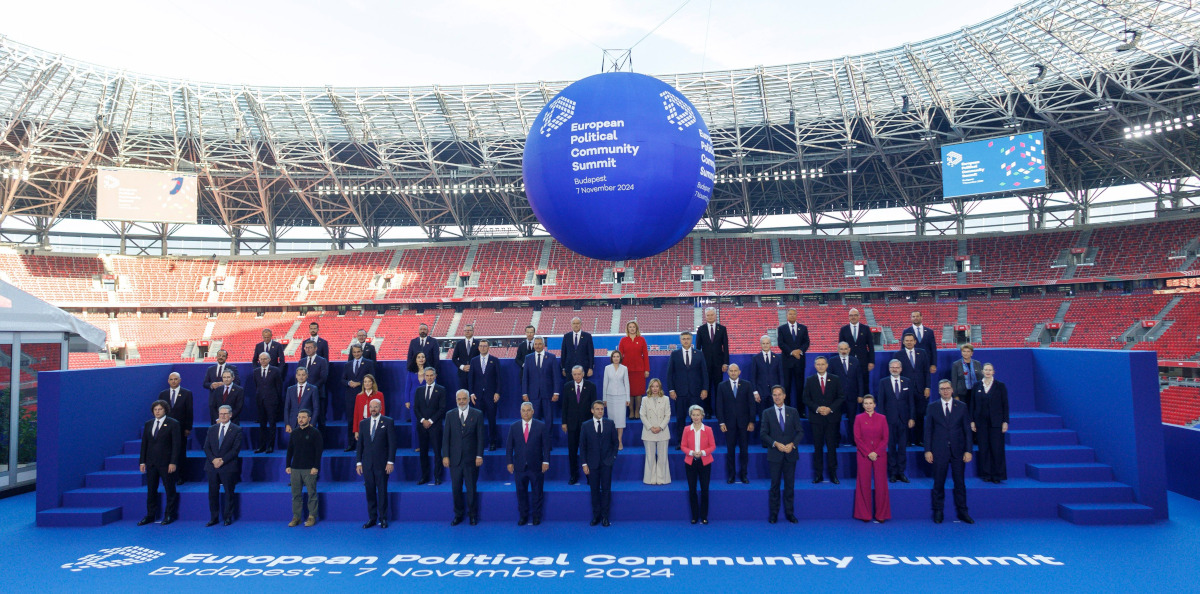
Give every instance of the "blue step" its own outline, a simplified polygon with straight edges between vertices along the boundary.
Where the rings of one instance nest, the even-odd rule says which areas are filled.
[[[1087,525],[1111,525],[1148,524],[1154,522],[1154,514],[1152,508],[1136,503],[1060,503],[1059,508],[1059,517],[1074,524]]]
[[[1114,479],[1111,465],[1096,463],[1028,463],[1026,467],[1026,476],[1044,482],[1089,482],[1110,481]]]
[[[1011,430],[1006,433],[1006,444],[1014,446],[1036,446],[1059,445],[1078,445],[1078,436],[1075,431],[1066,429],[1046,429],[1044,430]]]
[[[123,454],[140,454],[140,446],[141,442],[140,438],[135,440],[128,440],[124,442],[123,449]]]
[[[114,507],[107,506],[105,507],[64,507],[45,510],[37,512],[36,524],[40,527],[69,527],[100,526],[120,520],[122,516],[122,507],[118,506]]]
[[[1029,430],[1062,429],[1063,425],[1061,416],[1045,413],[1029,411],[1031,412],[1012,412],[1010,415],[1010,429],[1015,430]]]
[[[128,487],[144,486],[146,482],[144,474],[139,471],[101,471],[87,474],[85,477],[85,486],[89,488]]]

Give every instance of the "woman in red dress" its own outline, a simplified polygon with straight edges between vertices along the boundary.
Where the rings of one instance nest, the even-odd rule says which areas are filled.
[[[865,412],[859,414],[855,419],[853,427],[854,440],[857,447],[857,479],[853,517],[868,523],[873,519],[881,524],[891,518],[887,473],[887,451],[889,432],[886,417],[882,414],[875,413],[875,398],[869,394],[863,397],[862,405]],[[872,498],[872,480],[874,478],[874,497]]]
[[[627,335],[619,342],[618,349],[622,355],[622,361],[626,366],[628,370],[630,389],[630,411],[629,418],[639,420],[640,402],[646,391],[646,381],[650,374],[648,352],[646,341],[640,334],[640,328],[636,321],[631,321],[626,324]]]
[[[385,409],[385,401],[384,394],[378,391],[376,381],[373,375],[369,374],[364,376],[362,384],[362,392],[357,395],[355,401],[355,417],[347,421],[354,423],[355,431],[355,439],[359,438],[357,429],[360,421],[370,417],[368,406],[371,400],[379,400],[381,405],[380,415],[386,414]]]

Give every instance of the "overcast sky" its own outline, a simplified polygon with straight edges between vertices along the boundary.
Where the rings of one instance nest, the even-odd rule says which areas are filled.
[[[6,3],[0,25],[0,35],[41,49],[109,67],[197,81],[274,86],[375,86],[573,80],[601,71],[602,48],[628,49],[681,6],[679,12],[633,49],[633,70],[651,75],[792,63],[866,53],[942,35],[1006,12],[1017,4],[1010,0],[839,0],[835,1],[701,0],[608,0],[571,1],[527,0],[440,0],[417,2],[401,0],[238,0],[145,0],[79,1],[41,0]]]

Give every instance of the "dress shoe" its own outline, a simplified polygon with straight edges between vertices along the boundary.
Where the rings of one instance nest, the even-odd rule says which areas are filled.
[[[294,527],[298,526],[301,522],[301,521],[299,517],[293,517],[291,521],[288,523],[288,527]]]
[[[812,484],[817,484],[822,483],[824,479],[821,477],[816,477],[812,479]]]
[[[792,515],[787,515],[786,519],[791,523],[794,524],[798,523],[798,519],[796,516]]]
[[[379,521],[379,525],[381,529],[385,529],[388,528],[388,521],[382,519]]]
[[[274,447],[272,446],[268,446],[265,451],[265,453],[270,454],[274,452]]]
[[[709,523],[707,519],[701,519],[701,523],[702,525],[706,525]]]
[[[422,478],[417,483],[418,486],[428,484],[429,480],[430,479]]]
[[[462,523],[463,522],[463,518],[461,517],[457,517],[452,520],[451,525],[452,526],[456,526]]]
[[[830,482],[834,484],[840,484],[840,481],[837,476],[831,476],[830,478]]]
[[[966,524],[973,524],[976,522],[966,513],[958,513],[957,516],[958,520]]]
[[[495,451],[497,450],[497,446],[495,445],[491,445],[488,447],[488,451]]]
[[[888,483],[893,483],[897,482],[897,481],[896,477],[892,476],[888,477]]]
[[[877,519],[873,521],[878,524],[883,524],[888,520],[883,520]]]
[[[161,525],[168,525],[176,521],[176,517],[170,516],[172,517],[166,517],[162,520]]]
[[[254,453],[259,454],[263,453],[265,452],[265,448],[260,446],[260,447],[254,450]]]
[[[523,517],[518,520],[517,525],[520,526],[525,526],[528,522],[526,518]]]
[[[909,479],[906,475],[902,474],[897,476],[897,480],[904,483],[910,483]]]
[[[578,479],[574,478],[570,478],[568,482],[568,485],[575,485],[578,483]]]
[[[866,519],[861,519],[860,517],[860,521],[861,521],[865,523],[868,523],[872,520]]]
[[[305,522],[304,525],[306,527],[311,527],[316,525],[316,521],[315,517],[311,516],[309,516]]]
[[[590,521],[589,526],[597,526],[600,522],[599,518],[594,518]]]
[[[373,527],[377,524],[377,520],[370,520],[361,527],[364,529],[368,529]]]
[[[139,520],[136,526],[143,526],[154,522],[154,518],[151,516],[146,516]]]
[[[733,484],[735,481],[735,479],[731,477],[729,478],[727,478],[727,484]]]
[[[443,480],[439,478],[438,478],[434,480],[434,484],[435,486],[440,485],[442,484]]]
[[[233,519],[231,518],[226,518],[223,523],[224,526],[229,526],[233,523]]]
[[[216,518],[212,518],[206,523],[206,527],[210,527],[215,525],[220,521]]]
[[[747,478],[749,477],[742,477],[741,479],[741,483],[745,484],[749,484],[750,482],[751,481]]]
[[[610,521],[606,518],[601,523],[603,527],[610,527],[611,525]]]
[[[768,518],[768,522],[771,524],[773,524],[777,523],[777,517],[773,516],[772,516]]]
[[[537,516],[534,516],[532,520],[532,525],[536,526],[541,524],[541,518]]]
[[[690,523],[693,524],[693,525],[698,523],[698,519],[694,518],[690,520]]]
[[[934,523],[941,524],[944,518],[942,511],[934,511],[933,514],[933,519]]]
[[[469,525],[474,526],[478,524],[479,522],[478,518],[471,517],[469,521]]]
[[[354,446],[349,446],[344,449],[344,452],[351,452],[356,450],[356,447]]]

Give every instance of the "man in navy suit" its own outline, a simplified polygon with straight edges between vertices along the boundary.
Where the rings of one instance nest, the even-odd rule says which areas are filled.
[[[452,360],[458,372],[459,388],[467,388],[469,380],[470,366],[471,361],[480,354],[480,341],[473,337],[474,328],[473,325],[467,325],[464,331],[464,339],[456,342],[452,352]]]
[[[772,388],[773,405],[762,412],[760,436],[761,443],[768,451],[767,456],[771,481],[769,492],[769,523],[776,524],[780,503],[780,491],[782,485],[783,505],[786,519],[791,523],[799,522],[794,513],[794,486],[796,467],[799,458],[797,447],[803,435],[798,411],[794,408],[786,405],[787,397],[783,387],[777,385]]]
[[[287,393],[284,399],[284,412],[285,432],[290,434],[294,429],[298,428],[298,414],[300,410],[312,410],[315,403],[315,388],[307,380],[307,370],[301,366],[295,373],[297,383],[287,388]]]
[[[219,415],[218,409],[222,405],[230,405],[232,412],[232,419],[235,423],[240,417],[244,401],[244,389],[233,382],[233,371],[227,368],[223,373],[222,382],[218,388],[210,390],[209,402],[210,416],[210,423],[216,423]]]
[[[749,483],[747,470],[749,458],[748,446],[749,436],[754,430],[757,407],[753,400],[753,389],[749,382],[740,379],[740,367],[736,364],[731,364],[726,368],[730,379],[718,385],[715,402],[715,409],[721,432],[725,434],[725,439],[727,448],[726,459],[727,483],[731,484],[738,478],[745,484]],[[735,451],[740,452],[735,463]],[[740,464],[740,474],[736,471]]]
[[[612,475],[619,448],[615,425],[612,420],[604,418],[604,401],[596,401],[591,404],[592,418],[582,423],[581,431],[580,452],[583,473],[587,476],[591,491],[591,500],[593,516],[590,526],[601,524],[606,527],[611,525],[610,518]]]
[[[221,511],[220,500],[220,487],[225,486],[226,499],[224,507],[224,526],[232,524],[235,511],[235,487],[239,477],[239,453],[243,438],[241,428],[232,422],[232,407],[228,405],[220,405],[218,412],[218,422],[209,428],[204,445],[206,460],[205,469],[208,476],[210,519],[206,526],[212,526],[218,523]]]
[[[302,347],[311,342],[316,343],[316,355],[328,361],[329,359],[329,344],[327,340],[319,336],[319,325],[315,320],[309,324],[310,336],[304,340]]]
[[[536,329],[531,325],[525,326],[525,338],[518,343],[516,353],[514,360],[520,370],[523,368],[527,355],[534,352],[533,343],[535,336]]]
[[[351,343],[351,346],[357,345],[363,349],[363,357],[375,361],[377,360],[377,354],[375,346],[370,342],[368,341],[367,332],[365,329],[359,329],[356,334],[356,338],[355,342]],[[348,361],[352,360],[353,356],[348,354],[347,362]]]
[[[417,485],[429,483],[432,469],[433,483],[440,486],[442,477],[440,464],[444,418],[446,411],[446,391],[444,387],[436,383],[437,373],[435,368],[427,367],[423,372],[425,383],[414,390],[413,399],[413,416],[416,420],[417,426],[419,461],[421,469],[420,478]],[[431,449],[433,459],[432,468],[430,461]]]
[[[771,388],[776,385],[782,385],[782,373],[781,369],[782,357],[778,354],[772,352],[772,344],[769,336],[764,335],[760,339],[760,353],[754,356],[752,362],[752,377],[754,390],[753,394],[756,405],[756,414],[771,404]]]
[[[482,414],[480,410],[469,407],[469,392],[461,388],[456,394],[456,408],[446,414],[443,435],[443,466],[450,469],[454,504],[454,518],[450,525],[455,526],[461,523],[465,515],[469,515],[469,523],[473,526],[479,523],[479,507],[476,490],[479,469],[483,461],[485,436]]]
[[[895,358],[900,360],[902,367],[901,375],[909,379],[919,403],[915,413],[917,426],[914,431],[910,433],[910,437],[912,445],[920,445],[919,441],[923,436],[923,420],[924,416],[919,413],[929,401],[931,380],[928,352],[916,346],[916,337],[912,334],[904,334],[903,339],[903,348],[897,353]]]
[[[681,348],[670,355],[666,380],[666,388],[670,397],[675,403],[677,419],[677,430],[671,439],[671,443],[679,443],[679,434],[690,422],[687,412],[692,405],[703,406],[708,397],[708,384],[707,365],[703,354],[692,347],[692,333],[684,331],[680,335]]]
[[[181,432],[181,442],[179,455],[175,461],[177,470],[174,476],[179,484],[183,484],[185,480],[184,473],[184,462],[191,432],[194,424],[193,395],[190,390],[180,387],[182,377],[176,371],[168,375],[168,389],[162,391],[158,396],[157,400],[165,401],[170,405],[166,415],[178,421]]]
[[[583,367],[586,377],[591,377],[593,373],[594,361],[594,351],[592,335],[582,330],[582,322],[580,318],[576,317],[571,320],[572,330],[564,334],[562,338],[560,365],[562,378],[568,377],[568,370],[572,369],[577,365]]]
[[[899,360],[893,359],[888,363],[889,375],[880,379],[875,395],[877,402],[877,412],[883,414],[887,420],[889,429],[889,437],[887,461],[889,482],[910,482],[905,474],[907,459],[906,449],[909,442],[908,433],[915,428],[915,417],[919,410],[918,404],[919,398],[909,379],[901,375],[902,365]]]
[[[948,380],[943,379],[938,384],[940,399],[929,404],[926,411],[925,434],[925,460],[934,466],[934,479],[932,495],[933,521],[942,524],[945,494],[945,482],[948,468],[952,472],[954,483],[953,495],[958,519],[967,524],[973,524],[974,520],[968,514],[965,484],[965,464],[972,461],[970,420],[966,404],[953,398],[953,384]]]
[[[364,529],[371,528],[377,523],[383,528],[388,528],[388,511],[389,507],[388,478],[394,469],[394,461],[396,446],[393,419],[381,415],[382,406],[377,399],[368,404],[369,418],[359,421],[357,429],[361,437],[356,444],[356,472],[364,477],[369,521],[363,525]]]
[[[557,402],[559,398],[560,379],[555,356],[545,350],[544,339],[538,337],[533,340],[534,351],[527,356],[522,371],[522,400],[533,403],[536,417],[548,425],[553,425],[554,417],[552,402]]]
[[[788,402],[799,406],[804,383],[806,368],[806,354],[810,346],[810,342],[807,327],[797,321],[797,309],[789,308],[786,313],[787,323],[780,325],[777,331],[777,340],[783,356],[782,368],[783,384],[788,398]],[[803,412],[798,413],[803,416]]]
[[[496,423],[498,405],[500,398],[500,388],[499,361],[488,354],[490,346],[487,340],[480,340],[475,348],[479,354],[470,360],[467,386],[471,396],[471,404],[481,409],[487,419],[488,433],[488,448],[490,452],[496,450],[500,442],[499,433]]]
[[[839,378],[843,390],[845,415],[849,422],[848,429],[843,437],[847,445],[853,444],[852,427],[864,394],[863,388],[867,385],[862,383],[861,364],[851,353],[850,345],[843,341],[838,344],[838,352],[836,356],[830,358],[829,373]]]
[[[138,522],[138,526],[149,524],[156,519],[159,507],[158,484],[161,479],[166,492],[166,510],[162,521],[163,525],[171,524],[177,518],[179,498],[176,489],[177,480],[174,474],[177,470],[177,462],[182,450],[182,435],[177,421],[167,416],[168,402],[163,400],[156,400],[152,405],[153,418],[145,423],[140,445],[139,471],[147,476],[147,515]]]
[[[924,326],[921,312],[915,311],[910,314],[911,326],[906,328],[903,332],[904,335],[913,335],[916,339],[916,346],[924,350],[928,356],[929,360],[928,365],[930,374],[936,373],[937,351],[938,338],[936,336],[934,330]]]
[[[273,340],[273,331],[269,328],[263,328],[262,333],[263,341],[256,344],[251,362],[256,362],[260,353],[265,352],[270,355],[270,364],[275,367],[279,368],[281,374],[287,376],[287,368],[284,356],[284,346],[280,343]]]
[[[709,394],[715,398],[717,391],[717,386],[722,383],[723,376],[728,370],[730,359],[729,339],[726,327],[721,324],[717,323],[717,310],[711,306],[704,310],[705,322],[696,329],[695,340],[699,351],[703,353],[707,366],[708,386]],[[706,402],[704,407],[708,417],[712,417],[714,413],[713,407],[715,403]]]
[[[304,346],[304,356],[297,363],[297,367],[304,367],[308,372],[308,382],[315,387],[315,404],[316,408],[311,411],[315,419],[311,422],[318,428],[323,429],[328,415],[327,408],[332,408],[329,403],[332,390],[328,390],[329,366],[328,360],[317,354],[318,344],[312,341],[305,341]]]
[[[562,429],[567,437],[569,476],[568,485],[575,485],[578,481],[578,453],[580,445],[582,424],[591,418],[591,406],[597,399],[597,390],[595,384],[585,378],[582,366],[577,365],[571,370],[572,378],[562,386]]]
[[[519,517],[518,526],[526,526],[532,514],[532,525],[539,525],[543,512],[543,497],[544,475],[549,468],[549,463],[552,446],[546,425],[533,417],[533,404],[528,402],[522,402],[520,410],[521,420],[511,424],[506,441],[507,470],[514,475],[517,493]]]
[[[872,334],[870,328],[864,324],[860,323],[860,312],[856,309],[851,309],[848,314],[849,323],[840,328],[838,338],[839,342],[846,342],[850,347],[850,354],[858,360],[860,375],[859,384],[862,395],[868,392],[870,373],[875,367],[875,348]]]
[[[354,435],[355,425],[351,420],[356,419],[359,412],[355,410],[355,399],[361,390],[363,379],[367,375],[375,375],[375,362],[362,356],[362,348],[352,347],[351,352],[351,360],[344,364],[342,379],[344,406],[347,422],[347,447],[345,451],[353,451],[355,447],[355,439]]]
[[[223,372],[227,369],[233,371],[234,382],[238,384],[238,372],[235,366],[227,363],[228,353],[225,349],[219,349],[215,356],[217,363],[209,367],[206,371],[203,385],[206,390],[211,390],[221,386]]]
[[[283,409],[281,398],[282,388],[282,380],[279,370],[269,364],[270,358],[267,353],[259,353],[258,365],[250,373],[250,378],[255,388],[256,406],[260,423],[259,444],[254,453],[273,452],[276,438],[276,427]]]
[[[844,394],[839,378],[828,372],[828,359],[823,356],[818,356],[814,363],[816,374],[808,378],[803,389],[802,400],[807,409],[814,442],[813,463],[813,484],[823,482],[823,471],[827,469],[832,483],[840,484],[836,473],[838,434],[843,409]]]
[[[407,355],[407,365],[409,373],[416,373],[419,371],[416,367],[416,354],[419,352],[424,352],[426,356],[426,367],[431,366],[436,367],[440,357],[440,347],[436,339],[429,336],[429,327],[425,324],[419,324],[419,336],[411,340]]]

